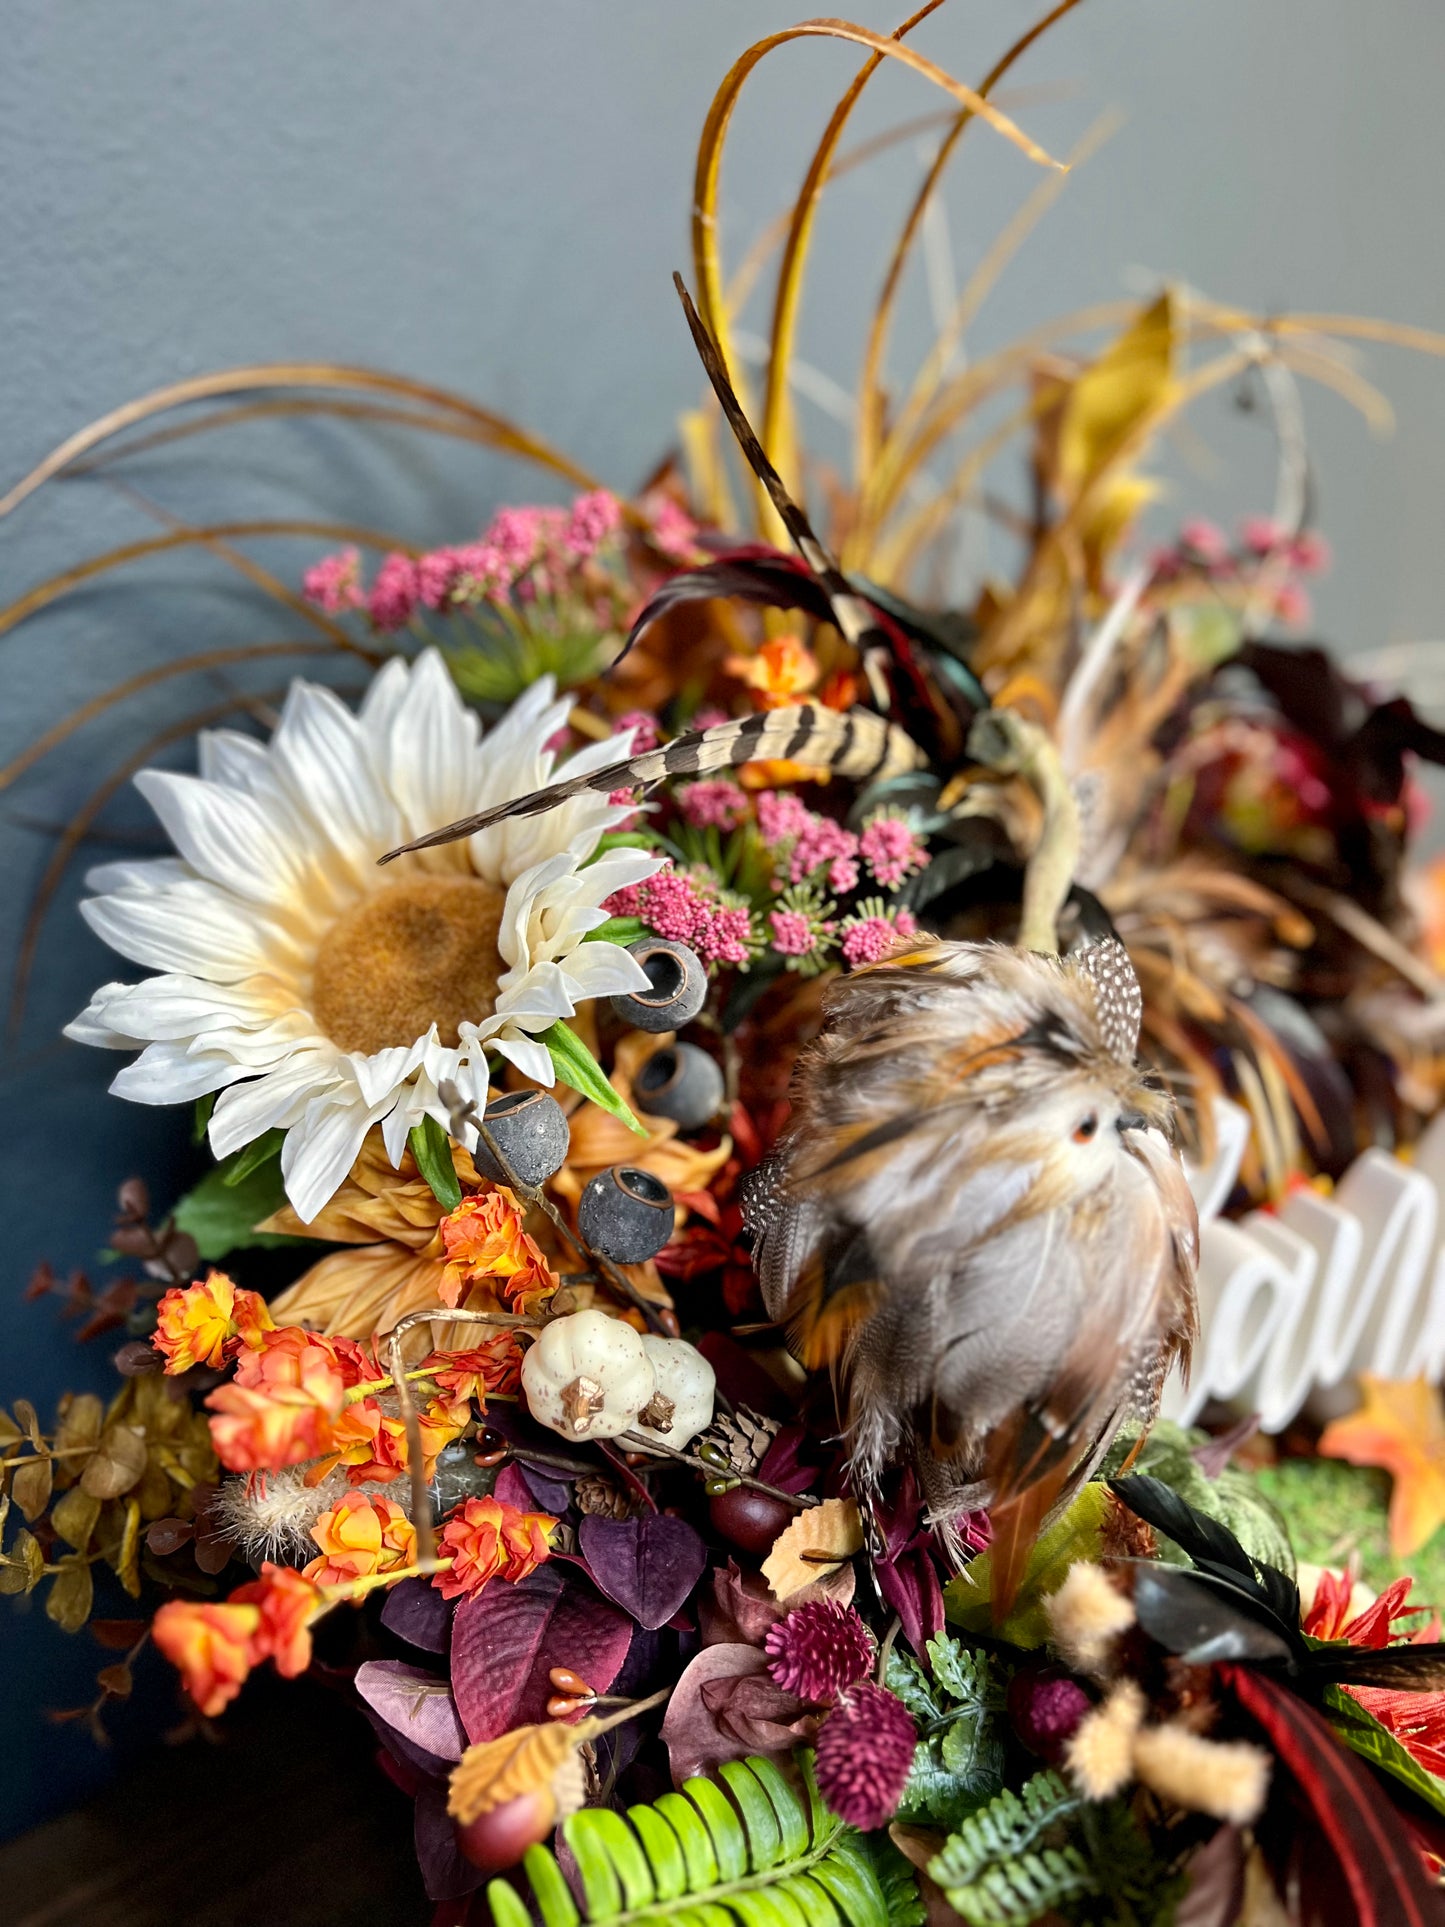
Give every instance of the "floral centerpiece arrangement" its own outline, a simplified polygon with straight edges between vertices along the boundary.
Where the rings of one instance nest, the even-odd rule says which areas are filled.
[[[98,1673],[95,1729],[154,1652],[175,1669],[197,1726],[220,1720],[257,1668],[351,1676],[358,1735],[414,1805],[423,1879],[441,1923],[1207,1923],[1436,1920],[1445,1855],[1445,1566],[1439,1394],[1366,1378],[1361,1407],[1269,1437],[1219,1403],[1194,1428],[1155,1420],[1165,1373],[1194,1343],[1198,1187],[1231,1107],[1249,1126],[1223,1188],[1228,1219],[1321,1194],[1367,1146],[1406,1160],[1444,1095],[1438,896],[1410,866],[1415,758],[1445,762],[1445,736],[1296,638],[1326,546],[1310,525],[1296,379],[1369,395],[1338,343],[1390,331],[1336,317],[1253,317],[1179,290],[1066,318],[985,357],[956,354],[998,260],[979,270],[908,386],[883,379],[897,294],[947,163],[972,125],[1019,148],[1047,199],[1061,170],[994,102],[1000,85],[1064,0],[970,89],[911,48],[933,0],[890,36],[817,20],[760,41],[724,79],[702,134],[690,316],[718,401],[684,418],[683,454],[627,499],[477,404],[400,378],[308,365],[186,382],[74,437],[8,495],[251,412],[346,410],[507,449],[567,479],[563,505],[503,507],[482,530],[422,551],[339,528],[293,586],[235,547],[234,531],[179,525],[28,592],[3,628],[156,545],[201,544],[264,584],[359,686],[294,680],[254,731],[204,718],[194,774],[144,766],[135,777],[171,848],[93,870],[82,915],[125,964],[67,1027],[72,1040],[122,1054],[115,1095],[192,1115],[214,1168],[157,1215],[139,1179],[122,1188],[107,1283],[69,1282],[86,1338],[111,1335],[119,1389],[0,1414],[0,1587],[124,1652]],[[949,101],[874,307],[854,407],[854,474],[818,476],[803,457],[788,387],[810,227],[858,97],[886,61],[910,67]],[[717,255],[717,180],[732,107],[756,63],[788,40],[825,35],[867,52],[780,224],[730,284]],[[1278,498],[1231,537],[1194,518],[1163,548],[1139,536],[1156,437],[1199,396],[1243,381],[1275,412]],[[1021,559],[948,604],[927,589],[962,517],[1002,522]],[[745,380],[733,325],[770,246],[780,250],[767,361]],[[53,887],[116,784],[109,780],[65,832],[20,961],[22,990]],[[988,477],[1022,450],[1032,509],[996,500]],[[8,784],[98,713],[87,705],[0,776]]]

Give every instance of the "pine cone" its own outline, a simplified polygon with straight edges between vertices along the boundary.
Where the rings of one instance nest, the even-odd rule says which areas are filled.
[[[634,1508],[632,1500],[624,1490],[605,1477],[598,1475],[589,1475],[577,1479],[574,1488],[574,1502],[579,1512],[586,1516],[595,1516],[622,1521],[631,1516]]]
[[[705,1459],[736,1476],[752,1476],[756,1473],[780,1429],[780,1421],[759,1415],[746,1406],[739,1406],[733,1415],[720,1414],[694,1449]]]

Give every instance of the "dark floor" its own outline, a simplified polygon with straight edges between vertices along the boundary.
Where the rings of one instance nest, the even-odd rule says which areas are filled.
[[[132,1760],[116,1783],[96,1799],[0,1847],[0,1927],[425,1927],[431,1915],[413,1860],[411,1805],[376,1768],[372,1735],[353,1709],[306,1681],[267,1691],[270,1682],[256,1681],[221,1723],[224,1743],[157,1747]]]

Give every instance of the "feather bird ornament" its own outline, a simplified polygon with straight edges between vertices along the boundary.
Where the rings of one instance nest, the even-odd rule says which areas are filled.
[[[1062,959],[998,944],[916,942],[832,985],[822,1033],[797,1066],[792,1119],[771,1161],[754,1175],[745,1208],[765,1303],[807,1365],[835,1372],[855,1483],[866,1498],[899,1460],[914,1460],[934,1522],[942,1527],[982,1504],[992,1509],[995,1604],[1006,1610],[1043,1517],[1090,1469],[1126,1418],[1152,1419],[1169,1365],[1187,1361],[1195,1330],[1196,1213],[1171,1137],[1171,1103],[1135,1066],[1141,999],[1126,951],[1111,939]]]
[[[1044,1516],[1093,1467],[1125,1418],[1152,1419],[1169,1365],[1187,1360],[1195,1332],[1196,1213],[1171,1136],[1172,1105],[1135,1064],[1143,1000],[1127,950],[1112,937],[1059,959],[1054,930],[1080,851],[1079,809],[1047,733],[1007,709],[981,708],[968,740],[974,760],[1028,781],[1043,803],[1043,835],[1025,870],[1019,945],[912,940],[831,987],[822,1033],[797,1066],[792,1120],[772,1158],[749,1179],[744,1207],[765,1302],[805,1364],[834,1373],[858,1493],[870,1500],[888,1467],[911,1458],[942,1536],[965,1510],[991,1507],[995,1610],[1007,1610]],[[734,720],[437,829],[389,855],[458,839],[504,819],[548,810],[586,789],[607,792],[765,759],[801,760],[864,781],[924,764],[912,740],[878,714],[803,706]],[[689,325],[726,417],[846,638],[875,667],[888,639],[786,491],[738,405],[721,358],[678,281]]]

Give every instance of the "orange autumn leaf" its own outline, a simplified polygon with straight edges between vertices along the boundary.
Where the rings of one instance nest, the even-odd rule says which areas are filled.
[[[574,1758],[578,1730],[554,1722],[519,1727],[490,1741],[469,1746],[449,1778],[448,1813],[463,1826],[496,1807],[531,1791],[553,1787],[557,1775]]]
[[[1445,1520],[1445,1412],[1439,1391],[1423,1378],[1407,1381],[1392,1381],[1361,1373],[1362,1404],[1356,1412],[1327,1426],[1320,1439],[1320,1454],[1387,1471],[1393,1480],[1389,1511],[1389,1532],[1392,1554],[1405,1558],[1423,1547]]]

